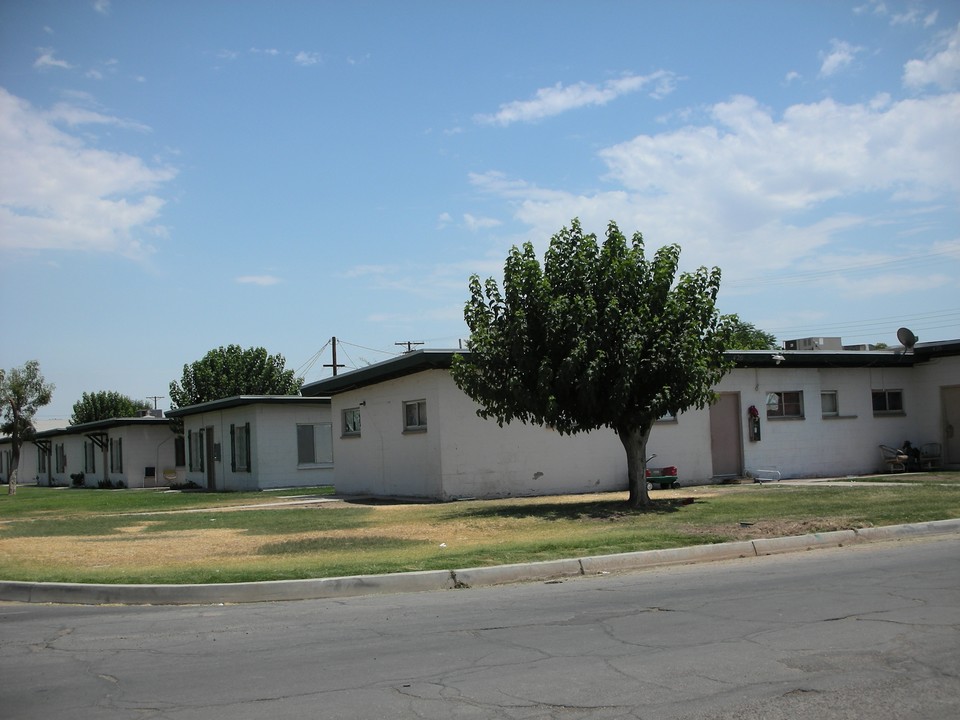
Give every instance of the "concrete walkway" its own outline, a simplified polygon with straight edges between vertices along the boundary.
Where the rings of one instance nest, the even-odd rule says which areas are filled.
[[[352,597],[360,595],[439,591],[522,582],[561,580],[567,578],[640,570],[659,566],[736,559],[843,546],[852,544],[960,533],[960,518],[925,523],[869,528],[669,549],[499,566],[348,577],[201,585],[164,585],[37,583],[17,581],[0,581],[0,601],[42,603],[148,605],[180,605],[245,603]]]

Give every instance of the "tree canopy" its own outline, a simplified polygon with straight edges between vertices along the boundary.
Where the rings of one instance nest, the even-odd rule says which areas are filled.
[[[773,350],[778,348],[776,336],[758,328],[751,323],[743,321],[737,315],[731,315],[729,319],[727,336],[725,340],[726,349],[735,350]]]
[[[46,382],[37,360],[30,360],[22,366],[6,371],[0,368],[0,403],[3,421],[0,431],[12,438],[12,464],[7,493],[15,495],[21,447],[24,440],[30,437],[34,429],[33,418],[39,408],[51,403],[54,385]]]
[[[243,349],[238,345],[233,344],[209,351],[202,359],[183,366],[181,382],[171,381],[169,388],[172,408],[179,408],[238,395],[298,395],[302,383],[293,370],[286,370],[284,355],[269,355],[263,347]]]
[[[135,417],[140,410],[149,410],[152,406],[145,400],[135,400],[116,391],[98,391],[89,393],[84,392],[80,400],[74,403],[70,424],[75,425],[113,418],[128,417]]]
[[[477,414],[503,423],[515,420],[549,426],[568,434],[608,427],[616,431],[626,451],[631,506],[649,505],[645,477],[647,440],[654,422],[662,416],[709,404],[714,398],[713,388],[729,367],[723,353],[730,319],[719,314],[715,305],[721,274],[717,268],[677,274],[680,246],[666,245],[648,259],[640,232],[629,241],[612,222],[601,246],[594,235],[584,233],[577,219],[552,237],[542,268],[531,243],[511,249],[505,264],[502,292],[495,279],[472,276],[464,316],[471,333],[467,353],[455,357],[452,372],[457,385],[481,406]]]

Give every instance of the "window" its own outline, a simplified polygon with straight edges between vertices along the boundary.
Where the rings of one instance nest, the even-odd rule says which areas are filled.
[[[122,460],[122,438],[110,438],[109,442],[110,462],[110,472],[123,473]]]
[[[203,452],[204,446],[204,429],[196,431],[188,430],[188,436],[187,445],[189,453],[189,462],[188,466],[190,471],[198,470],[202,472],[204,469],[204,456]]]
[[[359,436],[361,432],[361,420],[359,408],[350,408],[342,411],[342,436]]]
[[[47,472],[47,463],[49,451],[49,446],[45,446],[37,445],[38,459],[38,473],[42,474]]]
[[[57,473],[62,473],[66,471],[66,465],[65,448],[64,444],[57,444],[55,447],[55,468]]]
[[[767,393],[766,406],[766,415],[768,419],[779,418],[797,418],[801,419],[804,417],[803,406],[803,395],[802,391],[779,391]]]
[[[876,415],[889,414],[903,414],[903,397],[902,390],[872,390],[872,399],[873,413]]]
[[[182,467],[186,465],[186,460],[185,441],[183,435],[177,435],[175,438],[174,449],[175,447],[175,465],[178,467]]]
[[[821,400],[822,416],[827,417],[834,417],[839,415],[838,399],[838,395],[836,391],[823,391],[821,394]]]
[[[92,441],[84,441],[84,473],[92,473],[96,472],[96,465],[95,458],[96,460],[95,446]]]
[[[297,424],[297,449],[299,466],[322,464],[329,464],[333,462],[332,423],[321,423],[317,424]]]
[[[230,428],[231,446],[231,467],[234,472],[250,472],[250,461],[251,457],[250,448],[250,422],[240,425],[231,424]]]
[[[427,426],[426,401],[424,400],[404,402],[404,430],[409,431],[417,431],[426,430]]]

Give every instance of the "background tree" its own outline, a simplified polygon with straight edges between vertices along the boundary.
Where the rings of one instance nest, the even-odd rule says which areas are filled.
[[[178,408],[237,395],[297,395],[303,382],[292,370],[285,370],[285,359],[281,354],[269,355],[263,347],[243,349],[236,344],[209,351],[201,360],[184,365],[181,382],[171,382],[169,388],[172,408]]]
[[[779,348],[775,335],[762,330],[750,323],[743,321],[736,315],[729,316],[728,333],[725,343],[727,349],[736,350],[774,350]]]
[[[144,400],[135,400],[116,391],[100,391],[90,393],[84,392],[80,400],[73,405],[73,414],[69,423],[74,425],[108,419],[126,417],[135,417],[139,411],[151,409],[151,404]]]
[[[584,235],[578,219],[552,238],[542,269],[531,243],[511,250],[504,266],[503,293],[492,277],[483,284],[475,274],[470,280],[470,296],[464,316],[471,333],[466,354],[455,357],[452,372],[457,385],[482,406],[478,414],[502,423],[517,420],[549,426],[568,434],[608,427],[616,430],[627,455],[629,502],[634,507],[650,504],[645,478],[647,441],[654,422],[660,417],[709,404],[715,396],[712,389],[729,367],[723,355],[729,319],[718,314],[715,306],[721,271],[703,268],[676,277],[680,247],[667,245],[647,259],[641,234],[637,233],[629,244],[614,222],[609,225],[604,245],[599,246],[595,235]]]
[[[12,495],[16,493],[21,444],[34,435],[33,417],[39,408],[50,403],[55,385],[47,383],[41,373],[38,361],[32,359],[22,366],[6,371],[0,368],[0,400],[3,421],[0,432],[11,437],[12,451],[8,493]]]

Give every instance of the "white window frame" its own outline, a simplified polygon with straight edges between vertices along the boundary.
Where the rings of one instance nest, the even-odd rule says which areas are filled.
[[[188,440],[187,444],[188,462],[188,470],[191,472],[204,472],[205,457],[205,432],[204,428],[200,428],[199,430],[187,430]]]
[[[66,462],[65,447],[63,443],[55,444],[55,471],[58,473],[62,473],[66,471]]]
[[[829,390],[827,391],[821,391],[821,407],[822,417],[839,417],[839,401],[838,392],[834,390]],[[827,404],[824,403],[825,398],[832,398],[833,410],[827,410]]]
[[[84,440],[84,473],[96,473],[96,445],[91,441]]]
[[[900,416],[905,415],[904,402],[904,394],[902,389],[872,389],[871,394],[871,402],[874,416],[884,416],[895,415]],[[898,396],[898,403],[899,407],[893,408],[890,407],[890,400],[892,396]],[[882,397],[884,407],[877,409],[877,403],[878,396]]]
[[[110,468],[110,472],[121,473],[123,472],[123,463],[122,438],[110,438],[109,441]]]
[[[299,468],[320,467],[327,467],[333,465],[333,423],[298,423],[296,427],[297,437],[297,464]],[[305,444],[307,436],[311,439],[309,446]]]
[[[251,437],[250,422],[239,424],[230,424],[231,451],[231,470],[234,472],[251,472]]]
[[[426,399],[418,399],[420,400],[407,401],[403,402],[403,424],[404,432],[425,432],[427,429],[427,422]]]
[[[361,413],[359,407],[345,408],[341,414],[342,428],[341,437],[357,437],[361,436]]]
[[[795,390],[785,391],[784,390],[767,393],[766,416],[768,420],[793,419],[805,419],[803,390]],[[798,413],[791,413],[787,415],[786,406],[798,406]],[[795,396],[788,400],[786,396]],[[774,402],[771,402],[772,395]]]

